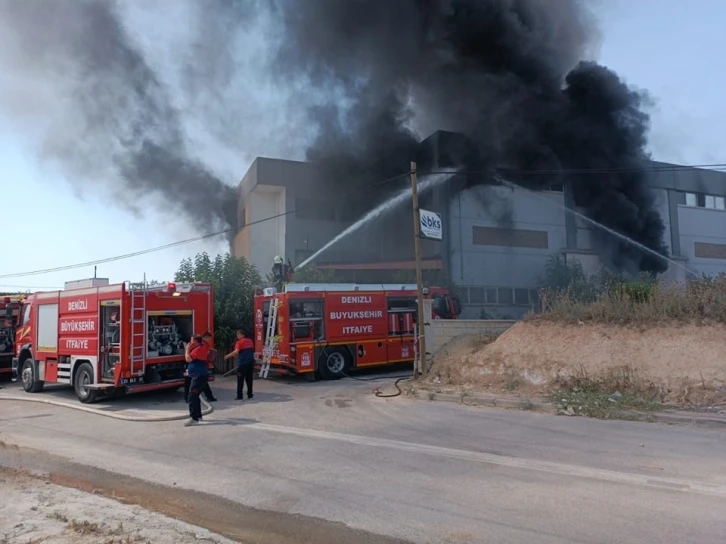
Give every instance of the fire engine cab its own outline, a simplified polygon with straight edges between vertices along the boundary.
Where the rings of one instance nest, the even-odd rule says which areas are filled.
[[[14,380],[20,379],[25,392],[41,392],[45,384],[72,384],[81,403],[91,403],[105,394],[120,392],[128,393],[184,386],[185,344],[193,335],[213,330],[213,291],[211,285],[203,283],[172,283],[156,285],[126,283],[110,284],[107,279],[96,278],[66,283],[66,289],[59,291],[34,293],[22,301],[15,336],[15,356],[12,362]]]
[[[255,297],[255,323],[254,327],[255,357],[261,368],[260,377],[266,377],[269,369],[330,379],[339,379],[352,369],[397,363],[409,363],[414,360],[415,328],[417,312],[417,285],[383,284],[305,284],[287,283],[279,293],[274,287],[259,290]],[[442,287],[424,288],[424,297],[433,300],[433,317],[439,319],[454,319],[462,312],[459,300]]]
[[[12,372],[12,360],[14,353],[15,330],[20,312],[21,302],[24,296],[0,296],[0,374],[8,374]]]

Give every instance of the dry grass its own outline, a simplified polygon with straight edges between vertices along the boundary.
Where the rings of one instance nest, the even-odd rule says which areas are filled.
[[[497,334],[485,333],[479,333],[470,336],[467,338],[469,346],[471,347],[473,353],[477,352],[485,346],[495,341],[498,336]]]
[[[626,365],[612,369],[597,378],[590,377],[587,370],[583,365],[567,378],[560,378],[554,386],[551,395],[551,400],[561,414],[581,415],[603,419],[626,419],[634,413],[661,411],[667,391],[641,375],[633,366]]]
[[[58,511],[54,511],[53,513],[47,515],[48,519],[53,519],[59,521],[63,523],[68,523],[68,519],[65,515]]]
[[[71,531],[79,535],[86,536],[94,535],[98,537],[98,542],[104,544],[141,544],[143,543],[150,544],[150,541],[138,534],[132,534],[125,531],[123,524],[119,523],[115,529],[110,528],[104,524],[94,523],[85,520],[80,521],[74,520],[69,521],[66,527]],[[55,518],[60,520],[62,518]]]
[[[74,519],[69,522],[67,526],[70,530],[81,535],[99,534],[104,532],[101,525],[84,520],[82,521],[78,521]]]
[[[671,325],[675,323],[700,324],[726,323],[726,276],[720,276],[712,279],[704,279],[692,281],[685,285],[666,285],[643,281],[621,282],[608,284],[594,293],[590,291],[586,296],[581,296],[579,291],[569,287],[562,289],[543,289],[540,294],[541,312],[537,318],[570,323],[585,322],[630,325]]]

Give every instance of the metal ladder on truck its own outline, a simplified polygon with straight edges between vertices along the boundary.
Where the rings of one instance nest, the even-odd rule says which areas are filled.
[[[268,377],[275,344],[275,338],[277,330],[277,319],[279,306],[279,302],[277,299],[273,298],[270,303],[265,340],[263,351],[262,363],[259,376],[265,379]]]
[[[130,321],[131,327],[130,364],[132,376],[143,376],[145,372],[148,326],[146,318],[147,285],[145,280],[144,282],[130,285],[131,309]]]

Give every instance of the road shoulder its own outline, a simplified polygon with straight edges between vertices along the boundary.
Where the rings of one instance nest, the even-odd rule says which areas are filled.
[[[445,402],[470,406],[479,406],[509,409],[530,410],[573,416],[579,414],[565,410],[550,402],[540,399],[472,392],[454,391],[440,392],[433,388],[418,385],[410,387],[406,392],[408,397],[423,401]],[[611,411],[612,419],[620,419],[658,423],[688,425],[726,430],[726,410],[722,410],[717,413],[712,411],[679,410],[666,408],[660,411],[645,412],[631,411]]]
[[[403,541],[349,528],[343,524],[306,516],[259,510],[216,496],[184,488],[183,469],[180,469],[180,481],[173,488],[75,463],[49,453],[18,447],[0,442],[0,466],[7,470],[22,470],[41,475],[50,483],[101,496],[129,505],[134,505],[158,514],[193,524],[235,542],[265,544],[340,544],[407,544]]]

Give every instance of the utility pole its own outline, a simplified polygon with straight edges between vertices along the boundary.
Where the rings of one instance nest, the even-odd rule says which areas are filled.
[[[414,368],[415,373],[413,378],[417,379],[420,372],[421,377],[425,377],[427,372],[426,361],[425,338],[425,326],[423,292],[423,282],[421,262],[421,247],[420,242],[421,238],[420,215],[417,188],[417,175],[416,162],[410,162],[410,170],[412,190],[413,215],[414,227],[414,247],[416,267],[417,295],[417,330],[418,336],[416,340],[418,344],[418,369]]]

